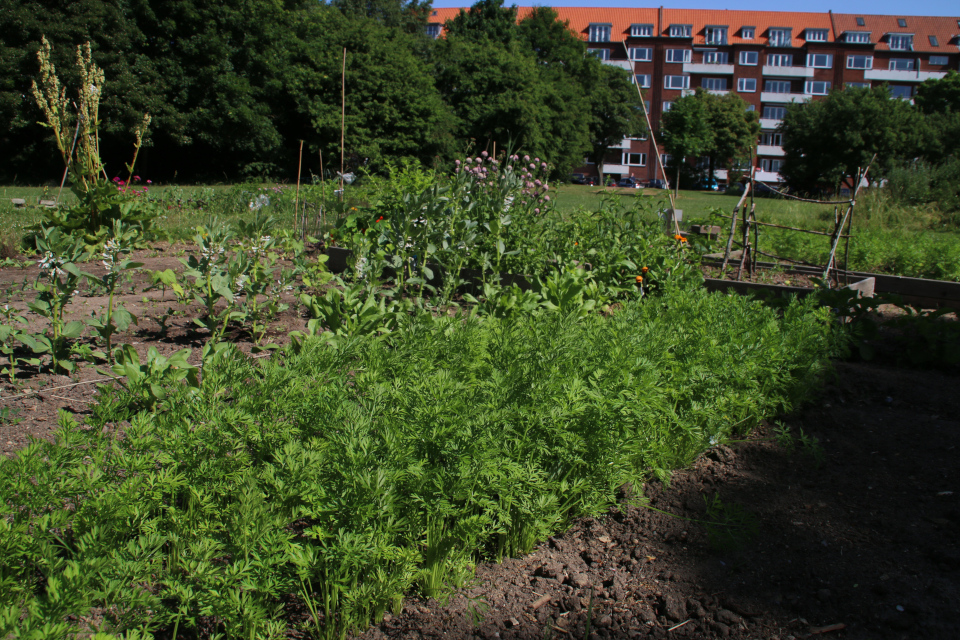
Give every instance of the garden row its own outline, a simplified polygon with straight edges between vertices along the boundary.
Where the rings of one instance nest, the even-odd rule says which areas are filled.
[[[539,312],[496,318],[438,317],[424,312],[400,321],[390,337],[298,338],[267,360],[252,360],[228,346],[205,363],[200,381],[167,382],[152,410],[145,410],[139,394],[104,386],[84,425],[63,413],[56,443],[36,442],[0,464],[0,637],[55,637],[95,630],[142,638],[158,632],[222,633],[227,637],[283,637],[289,628],[303,628],[315,637],[339,637],[400,605],[409,589],[439,597],[469,577],[473,562],[526,552],[578,515],[596,513],[613,504],[616,488],[687,464],[704,449],[749,430],[761,419],[793,404],[820,378],[831,339],[825,313],[795,302],[780,314],[751,300],[669,285],[657,299],[635,298],[610,315]]]

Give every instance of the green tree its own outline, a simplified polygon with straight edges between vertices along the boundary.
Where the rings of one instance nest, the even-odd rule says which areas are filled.
[[[918,109],[924,114],[943,113],[960,113],[960,73],[950,69],[944,78],[936,80],[926,80],[917,87],[914,101]]]
[[[832,91],[825,99],[802,104],[791,104],[779,129],[783,134],[785,161],[780,173],[792,188],[808,192],[824,189],[837,189],[844,178],[866,168],[875,153],[877,158],[872,171],[875,178],[904,158],[917,156],[922,145],[924,124],[917,110],[908,102],[891,98],[886,85],[868,89],[850,88]]]
[[[729,171],[742,160],[750,158],[760,132],[759,115],[754,111],[748,111],[746,102],[736,94],[731,93],[721,96],[713,95],[699,88],[696,92],[696,98],[706,101],[708,126],[712,134],[711,144],[703,151],[710,157],[710,179],[714,177],[716,167],[718,163]]]
[[[662,141],[664,149],[673,156],[677,166],[676,179],[674,185],[675,195],[679,188],[680,167],[688,156],[700,156],[714,145],[714,136],[710,126],[710,114],[706,100],[694,94],[680,97],[661,117]]]

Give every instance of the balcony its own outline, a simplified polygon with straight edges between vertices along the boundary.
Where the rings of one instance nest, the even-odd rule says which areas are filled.
[[[729,94],[731,92],[728,90],[723,90],[707,89],[708,93],[713,95],[722,96]]]
[[[755,174],[755,178],[756,180],[768,183],[779,183],[783,181],[779,173],[773,172],[763,171],[758,169]]]
[[[629,150],[631,147],[631,138],[624,138],[619,143],[609,147],[608,148],[612,150],[614,149],[623,150]]]
[[[615,164],[604,164],[600,167],[604,175],[614,174],[627,175],[630,173],[631,169],[639,171],[640,167],[631,167],[627,165]]]
[[[792,93],[783,93],[761,92],[761,102],[766,103],[778,103],[801,102],[806,102],[810,100],[811,96],[806,94]]]
[[[767,119],[761,118],[759,121],[762,130],[775,130],[783,120],[775,119]]]
[[[605,64],[621,68],[628,71],[632,73],[634,69],[633,62],[626,60],[603,60],[602,62]]]
[[[785,152],[781,146],[763,145],[758,145],[757,150],[757,156],[770,157],[785,157]]]
[[[730,64],[715,64],[693,63],[683,63],[683,73],[689,73],[715,75],[734,75],[734,65]]]
[[[927,72],[912,70],[887,70],[873,69],[864,71],[864,80],[911,82],[921,82],[929,79],[936,80],[944,78],[946,74],[945,72]]]
[[[814,74],[814,68],[793,66],[770,66],[764,65],[762,68],[762,76],[802,78],[812,78]]]

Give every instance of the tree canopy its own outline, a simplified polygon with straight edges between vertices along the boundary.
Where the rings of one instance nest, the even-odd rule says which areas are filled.
[[[0,143],[7,152],[0,162],[0,180],[46,180],[57,174],[58,160],[29,93],[30,82],[38,73],[36,54],[43,34],[53,44],[53,59],[66,86],[76,92],[75,46],[90,41],[95,61],[106,73],[101,110],[102,147],[108,173],[119,174],[131,151],[133,129],[148,112],[154,119],[139,164],[153,179],[222,180],[288,175],[295,170],[300,139],[314,159],[319,152],[331,160],[340,156],[341,66],[346,48],[346,156],[375,170],[386,158],[415,158],[427,164],[496,144],[511,145],[552,160],[560,174],[609,141],[636,132],[636,93],[625,71],[607,66],[587,54],[585,44],[544,7],[517,25],[515,8],[504,7],[501,0],[482,0],[450,22],[447,37],[432,41],[424,32],[431,6],[428,0],[332,0],[318,3],[299,0],[155,0],[81,0],[67,4],[39,0],[0,0]]]

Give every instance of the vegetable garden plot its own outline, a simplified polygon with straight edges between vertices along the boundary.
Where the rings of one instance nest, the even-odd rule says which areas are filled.
[[[65,414],[57,443],[36,443],[0,465],[4,512],[2,561],[4,633],[49,627],[61,636],[94,620],[106,632],[211,628],[231,636],[279,636],[289,627],[308,627],[316,636],[333,636],[361,627],[398,603],[408,589],[438,596],[467,577],[476,558],[520,554],[579,514],[595,513],[611,504],[617,486],[690,462],[700,451],[798,399],[820,373],[828,340],[822,316],[796,302],[782,317],[750,300],[676,290],[654,303],[631,303],[610,317],[543,314],[506,320],[419,319],[398,329],[388,345],[372,338],[295,341],[272,361],[254,361],[227,349],[207,366],[201,387],[175,386],[154,413],[134,413],[131,396],[105,392],[84,429]],[[291,599],[298,603],[299,616],[283,613]]]

